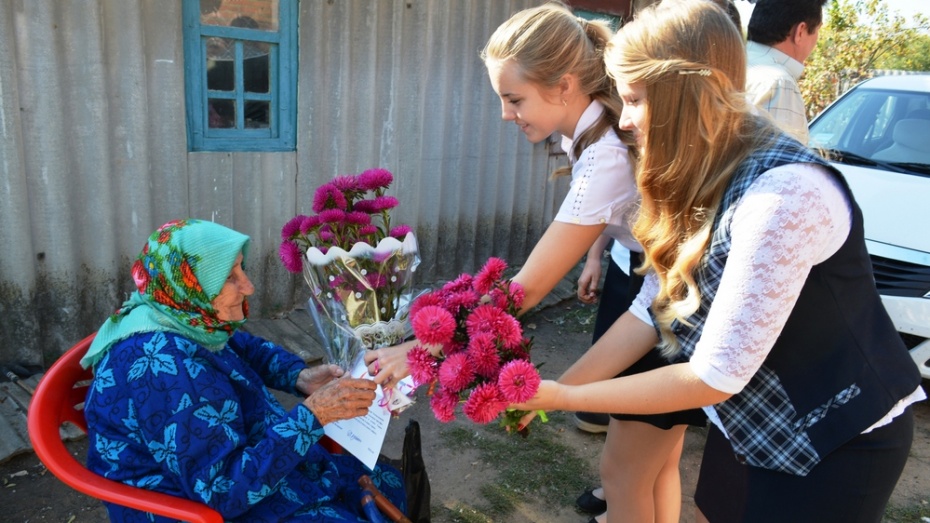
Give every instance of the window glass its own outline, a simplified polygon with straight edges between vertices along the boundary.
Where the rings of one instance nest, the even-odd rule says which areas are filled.
[[[259,28],[271,31],[277,31],[279,27],[278,16],[279,11],[278,0],[199,0],[201,25],[226,26],[254,28]]]

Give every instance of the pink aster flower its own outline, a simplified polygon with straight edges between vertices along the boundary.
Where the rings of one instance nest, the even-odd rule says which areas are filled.
[[[407,362],[410,374],[414,382],[417,386],[431,382],[436,378],[438,369],[438,362],[434,356],[427,350],[421,346],[417,345],[408,352],[407,357]]]
[[[455,418],[455,409],[459,402],[458,394],[449,392],[444,389],[439,389],[434,393],[430,399],[430,405],[437,420],[443,423],[452,422]]]
[[[465,290],[465,291],[449,293],[444,297],[443,301],[444,307],[454,314],[458,314],[459,311],[463,309],[470,309],[476,306],[480,300],[480,296],[475,292],[471,290]]]
[[[510,315],[505,313],[501,317],[497,325],[497,329],[495,333],[502,345],[508,348],[513,348],[517,347],[524,341],[522,327],[517,319]]]
[[[438,293],[434,292],[430,292],[417,297],[411,305],[409,313],[411,317],[417,314],[418,310],[426,306],[440,306],[441,304]]]
[[[506,313],[492,304],[484,304],[476,307],[466,319],[466,326],[468,334],[471,337],[481,332],[490,332],[496,334],[503,319]]]
[[[340,209],[326,209],[319,213],[319,217],[321,222],[331,224],[336,224],[344,222],[346,218],[346,212]]]
[[[353,211],[363,212],[369,214],[373,214],[380,211],[375,206],[374,200],[359,200],[353,204]]]
[[[339,209],[344,210],[348,204],[344,194],[331,183],[327,183],[318,187],[314,195],[314,199],[312,208],[314,212],[319,213],[327,209]]]
[[[302,260],[303,254],[299,246],[291,240],[285,240],[280,244],[279,251],[279,256],[286,269],[290,272],[295,273],[301,273],[303,265]]]
[[[388,210],[398,206],[400,201],[395,197],[391,196],[380,196],[375,198],[374,203],[374,207],[378,212]]]
[[[369,225],[371,222],[371,215],[363,212],[357,211],[352,211],[345,214],[345,221],[350,224],[359,225]]]
[[[394,227],[390,231],[389,236],[399,239],[404,239],[408,233],[412,232],[412,228],[408,225],[399,225]]]
[[[458,292],[466,290],[472,290],[474,278],[469,274],[463,273],[456,279],[446,283],[441,290],[448,292]]]
[[[369,225],[365,225],[359,228],[358,233],[361,236],[371,236],[375,235],[378,231],[377,226],[370,224]]]
[[[523,286],[519,283],[511,280],[509,283],[509,291],[512,304],[516,310],[519,310],[522,306],[525,299],[525,291]]]
[[[442,350],[444,355],[449,355],[461,352],[465,350],[467,346],[465,342],[459,341],[453,339],[442,346]]]
[[[360,190],[358,177],[353,175],[342,175],[334,178],[330,183],[341,192],[346,193]]]
[[[411,325],[417,339],[426,344],[443,344],[452,339],[455,330],[456,324],[454,317],[446,310],[437,306],[426,306],[419,309],[416,314],[411,316]]]
[[[474,372],[468,362],[467,354],[463,352],[459,352],[448,356],[439,364],[438,377],[441,386],[451,392],[459,392],[467,388],[474,378]]]
[[[363,172],[358,176],[358,180],[360,188],[367,191],[373,191],[379,189],[386,188],[393,182],[393,176],[389,170],[378,168],[373,169],[369,169]]]
[[[538,372],[530,362],[518,359],[505,364],[501,370],[498,379],[498,386],[505,399],[511,403],[522,403],[532,398],[538,390],[541,380]]]
[[[300,231],[301,222],[307,217],[303,215],[298,215],[286,222],[281,231],[281,236],[283,240],[292,239],[295,234]]]
[[[480,333],[469,339],[467,352],[469,361],[477,374],[487,377],[493,377],[497,374],[500,367],[500,359],[493,335],[489,333]]]
[[[480,424],[485,424],[494,420],[506,408],[507,403],[496,384],[490,383],[486,383],[476,386],[466,401],[463,407],[463,411],[468,418],[473,421]]]
[[[475,289],[481,294],[488,294],[493,286],[502,278],[503,274],[507,267],[507,263],[499,258],[490,257],[484,266],[475,277]]]
[[[320,219],[318,215],[313,215],[311,216],[306,216],[300,224],[300,230],[301,234],[307,235],[311,231],[319,226],[321,223]]]
[[[372,289],[379,289],[383,287],[387,284],[387,278],[385,275],[375,272],[370,272],[365,275],[365,279],[369,284]]]

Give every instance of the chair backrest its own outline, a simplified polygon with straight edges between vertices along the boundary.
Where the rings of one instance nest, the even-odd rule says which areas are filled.
[[[898,121],[893,130],[893,145],[872,155],[872,159],[885,161],[896,162],[930,163],[930,119],[913,118],[909,117]]]
[[[87,428],[83,410],[83,404],[93,371],[83,369],[79,362],[89,347],[95,335],[91,334],[71,348],[49,368],[39,383],[31,401],[28,414],[28,430],[33,447],[40,460],[56,477],[69,486],[92,497],[116,504],[192,523],[223,523],[223,518],[219,513],[201,503],[123,484],[93,473],[71,455],[61,437],[59,428],[66,421],[74,424],[86,432]]]

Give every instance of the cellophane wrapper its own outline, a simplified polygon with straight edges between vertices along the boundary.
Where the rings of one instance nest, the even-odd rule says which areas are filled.
[[[360,351],[394,345],[412,335],[408,314],[413,298],[413,274],[420,261],[416,237],[409,232],[402,241],[391,237],[386,238],[373,247],[365,242],[356,243],[348,252],[335,246],[325,253],[313,247],[307,250],[303,271],[311,292],[308,309],[320,336],[329,363],[334,363],[348,371]]]

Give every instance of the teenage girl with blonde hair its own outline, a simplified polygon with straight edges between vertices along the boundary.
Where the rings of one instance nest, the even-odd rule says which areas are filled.
[[[613,38],[606,53],[608,68],[625,103],[621,124],[634,132],[641,153],[636,174],[643,201],[633,230],[645,253],[643,288],[628,312],[556,382],[544,380],[535,398],[515,408],[648,413],[703,407],[711,422],[695,496],[699,522],[785,522],[878,521],[906,462],[913,435],[912,403],[925,399],[920,376],[883,306],[872,279],[870,259],[865,248],[862,215],[842,175],[814,153],[753,113],[728,68],[745,69],[742,39],[721,8],[705,0],[667,0],[641,12]],[[609,379],[658,343],[672,364],[646,373]],[[608,507],[621,495],[606,482]]]
[[[570,164],[553,175],[570,174],[572,178],[569,192],[556,216],[514,279],[523,285],[526,295],[522,313],[537,305],[587,252],[589,257],[578,290],[579,298],[589,297],[599,278],[601,254],[608,238],[634,252],[642,251],[631,232],[631,221],[639,204],[628,143],[632,144],[632,134],[618,128],[622,103],[606,71],[603,53],[613,33],[606,22],[578,18],[563,4],[550,3],[516,13],[496,30],[481,53],[491,84],[501,101],[502,119],[515,123],[530,142],[540,143],[556,132],[562,136],[562,147],[567,152]],[[407,375],[406,352],[414,343],[372,351],[365,357],[378,382],[392,381]],[[611,466],[612,473],[622,472],[633,492],[648,491],[650,509],[656,466],[637,453],[618,467]],[[607,325],[626,308],[626,289],[609,283],[623,272],[611,265],[604,287],[617,289],[620,296],[608,294],[601,297],[601,308],[613,308],[616,312]],[[680,505],[680,487],[676,455],[673,465],[673,497]],[[631,444],[639,450],[644,443],[638,436]],[[668,521],[677,521],[678,509]],[[640,502],[632,496],[629,505]]]

